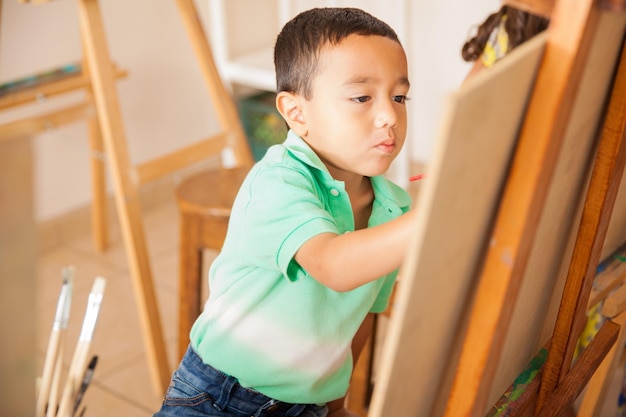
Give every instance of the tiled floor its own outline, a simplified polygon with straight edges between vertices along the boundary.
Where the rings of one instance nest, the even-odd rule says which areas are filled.
[[[105,253],[99,253],[94,249],[90,235],[70,239],[45,250],[40,256],[37,275],[38,291],[37,344],[41,370],[61,285],[61,271],[64,266],[75,265],[76,271],[70,322],[66,336],[66,347],[64,351],[64,365],[69,366],[81,327],[89,292],[96,276],[106,277],[106,289],[90,352],[98,357],[94,378],[85,395],[83,403],[86,407],[85,417],[115,416],[136,417],[150,416],[159,407],[161,398],[152,387],[133,290],[119,229],[116,224],[110,226],[111,247]],[[173,369],[176,344],[177,302],[177,213],[173,196],[171,201],[145,212],[144,221],[152,270],[169,360],[169,367]]]

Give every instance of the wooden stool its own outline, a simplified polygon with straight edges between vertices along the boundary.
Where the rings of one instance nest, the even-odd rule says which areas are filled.
[[[180,219],[179,282],[179,358],[183,357],[189,342],[189,333],[195,320],[200,314],[203,300],[201,300],[202,276],[202,263],[203,249],[221,250],[225,238],[233,202],[240,187],[250,169],[249,165],[235,168],[223,168],[205,171],[191,176],[182,181],[176,191]]]

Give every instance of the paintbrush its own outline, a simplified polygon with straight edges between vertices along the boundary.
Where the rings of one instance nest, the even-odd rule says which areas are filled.
[[[84,395],[93,377],[94,372],[96,364],[97,364],[98,356],[94,355],[90,361],[88,366],[84,374],[81,385],[77,394],[75,400],[72,416],[75,416],[80,405],[82,401]]]
[[[91,293],[89,294],[88,303],[80,335],[69,370],[57,417],[70,417],[73,411],[73,407],[82,382],[87,363],[87,357],[101,305],[106,284],[106,280],[101,277],[97,277],[92,287]]]
[[[55,394],[54,398],[56,408],[56,394],[58,391],[53,385],[54,381],[58,385],[58,377],[55,378],[54,372],[57,363],[61,361],[62,353],[63,337],[69,320],[73,283],[74,269],[73,265],[62,269],[62,278],[63,280],[47,349],[38,397],[36,405],[36,417],[43,417],[45,412],[46,405],[52,396],[51,387]]]
[[[66,342],[62,339],[59,344],[60,349],[56,359],[56,363],[54,369],[50,391],[48,399],[46,413],[46,417],[55,417],[58,407],[58,398],[59,394],[60,378],[62,371],[62,354],[65,343]]]

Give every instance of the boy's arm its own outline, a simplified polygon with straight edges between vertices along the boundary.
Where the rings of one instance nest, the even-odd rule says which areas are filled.
[[[360,355],[372,332],[373,321],[374,317],[374,313],[369,313],[363,321],[352,342],[352,352],[354,363],[356,363]],[[345,408],[345,397],[344,397],[328,403],[329,413],[328,417],[358,417],[358,415],[350,411]]]
[[[304,243],[295,255],[296,261],[314,278],[322,284],[336,291],[348,291],[381,277],[399,268],[405,257],[410,238],[414,233],[414,222],[417,211],[413,210],[395,219],[380,225],[339,235],[329,233],[325,233],[315,236]]]

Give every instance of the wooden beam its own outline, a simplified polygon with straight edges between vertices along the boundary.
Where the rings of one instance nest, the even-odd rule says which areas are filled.
[[[620,326],[612,321],[606,321],[587,347],[583,351],[571,370],[561,382],[557,388],[546,397],[546,402],[549,406],[544,407],[536,415],[536,417],[559,417],[573,402],[578,397],[611,349],[614,346],[619,334]]]
[[[240,122],[236,107],[231,95],[226,89],[215,64],[213,58],[212,50],[205,32],[203,28],[195,6],[192,0],[176,0],[177,5],[200,66],[210,96],[213,103],[221,103],[215,108],[222,130],[228,132],[231,145],[237,165],[252,165],[254,159],[247,143],[246,136]]]
[[[623,49],[606,115],[585,201],[582,216],[552,339],[552,343],[542,380],[537,408],[538,412],[549,404],[547,399],[569,372],[577,342],[584,325],[589,297],[605,238],[626,161],[626,43]]]
[[[131,164],[126,145],[126,140],[119,103],[101,16],[97,0],[78,0],[79,21],[91,77],[95,102],[100,119],[105,147],[114,184],[115,200],[132,281],[150,370],[155,391],[161,394],[165,392],[171,377],[156,299],[144,231],[137,185],[131,175]]]
[[[96,111],[87,120],[87,124],[89,135],[92,200],[91,211],[92,237],[92,241],[97,251],[102,252],[107,248],[109,243],[107,198],[106,179],[106,165],[104,144],[102,136],[102,130],[94,99],[93,90],[90,88],[85,90],[85,95],[86,99]],[[83,52],[83,71],[88,72],[89,64],[85,58],[86,52]]]
[[[0,125],[0,141],[16,137],[31,135],[84,119],[93,114],[93,108],[87,103],[82,103],[64,109],[36,116],[18,120]]]
[[[143,184],[197,163],[207,159],[212,156],[219,156],[221,151],[226,145],[228,136],[225,132],[220,133],[188,146],[136,166],[136,170],[139,184]]]
[[[601,411],[606,402],[606,396],[623,352],[623,347],[626,342],[626,332],[624,328],[626,324],[626,312],[622,312],[611,320],[620,327],[618,339],[609,352],[590,380],[588,384],[578,412],[578,417],[599,417]]]
[[[485,417],[521,417],[525,416],[546,417],[555,417],[562,416],[580,394],[608,354],[617,347],[616,342],[620,333],[621,326],[608,320],[601,328],[596,335],[582,353],[570,373],[556,391],[551,394],[549,398],[550,407],[538,414],[533,414],[532,406],[536,403],[539,393],[540,380],[544,370],[547,353],[546,348],[542,349],[503,397],[491,410]],[[591,417],[587,415],[579,415],[579,417]]]
[[[0,95],[0,110],[1,110],[28,103],[33,103],[39,100],[52,97],[72,91],[91,88],[91,84],[89,76],[83,73],[80,66],[77,66],[77,70],[50,80],[42,82],[36,82],[23,88],[17,88],[13,91],[9,91]],[[113,74],[116,79],[124,78],[128,75],[127,71],[113,66]]]

